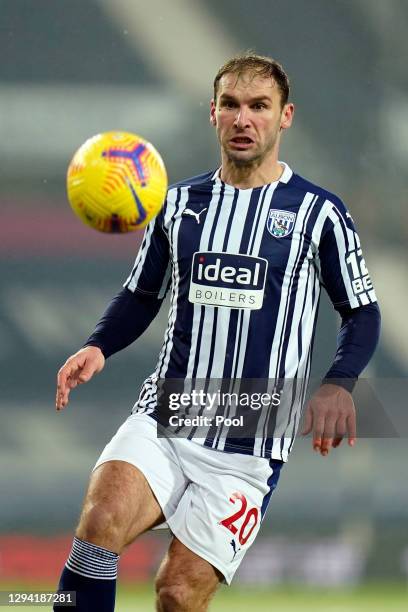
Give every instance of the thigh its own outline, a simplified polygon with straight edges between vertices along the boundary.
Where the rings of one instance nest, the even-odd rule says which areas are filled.
[[[111,539],[111,546],[122,549],[133,541],[138,535],[163,522],[164,516],[161,508],[143,473],[133,465],[123,461],[114,460],[103,463],[96,468],[91,475],[82,510],[81,517],[77,532],[78,537],[88,535],[82,539],[89,540],[89,535],[93,532],[95,538],[105,538],[105,546]]]
[[[140,534],[147,530],[163,523],[174,511],[186,487],[186,480],[169,440],[157,437],[157,427],[155,421],[146,415],[132,415],[125,422],[104,449],[97,462],[91,477],[76,536],[119,553]]]
[[[166,519],[176,511],[178,503],[188,484],[188,480],[180,464],[178,456],[174,449],[172,441],[165,437],[158,436],[157,423],[150,416],[143,414],[134,414],[128,418],[104,449],[94,468],[99,470],[99,466],[111,461],[121,461],[133,465],[143,474],[160,506]]]

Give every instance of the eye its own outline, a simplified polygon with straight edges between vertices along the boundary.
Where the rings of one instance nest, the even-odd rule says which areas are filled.
[[[231,109],[235,107],[236,105],[234,101],[230,100],[225,100],[221,102],[221,106],[224,108]]]
[[[262,110],[267,108],[266,104],[261,102],[258,102],[254,104],[253,107],[255,110]]]

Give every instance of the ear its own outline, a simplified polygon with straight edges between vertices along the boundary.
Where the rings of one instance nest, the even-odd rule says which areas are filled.
[[[291,103],[286,103],[282,111],[281,118],[281,122],[280,129],[286,129],[290,127],[292,123],[294,114],[294,105]]]
[[[212,99],[210,103],[210,121],[211,125],[216,126],[217,122],[216,121],[216,105],[214,99]]]

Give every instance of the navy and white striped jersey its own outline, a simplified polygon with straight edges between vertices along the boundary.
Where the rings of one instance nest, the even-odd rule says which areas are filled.
[[[352,218],[339,198],[295,174],[286,164],[279,181],[254,189],[238,189],[224,183],[214,170],[170,187],[163,211],[148,225],[132,271],[125,284],[129,290],[162,298],[171,286],[170,310],[164,340],[155,371],[144,383],[133,411],[146,412],[158,421],[157,381],[162,379],[295,380],[302,381],[277,409],[259,411],[256,435],[238,441],[231,431],[220,436],[214,425],[209,426],[207,434],[194,438],[194,428],[181,429],[181,433],[202,444],[229,452],[242,452],[286,461],[297,430],[311,363],[312,345],[318,310],[320,287],[325,288],[335,308],[356,308],[376,301]]]

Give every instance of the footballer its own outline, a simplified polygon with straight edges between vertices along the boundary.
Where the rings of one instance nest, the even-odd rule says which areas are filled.
[[[156,610],[163,612],[204,612],[220,583],[230,584],[249,547],[253,544],[285,463],[289,458],[300,423],[310,365],[321,288],[326,291],[341,320],[336,354],[321,384],[307,406],[303,432],[312,432],[312,448],[324,457],[346,437],[351,447],[356,441],[356,415],[351,392],[358,377],[373,355],[379,335],[380,316],[375,293],[363,256],[360,240],[351,216],[341,198],[300,176],[278,157],[281,138],[293,123],[294,111],[287,74],[276,60],[248,53],[228,60],[216,74],[209,118],[220,145],[220,165],[170,187],[162,210],[147,226],[135,263],[120,292],[113,298],[85,346],[67,360],[58,373],[57,410],[67,407],[70,391],[102,370],[107,358],[135,341],[151,324],[169,290],[171,295],[168,323],[155,371],[145,379],[129,417],[103,450],[93,470],[70,554],[62,571],[58,590],[77,591],[77,611],[113,612],[118,561],[122,551],[144,532],[158,526],[168,526],[173,537],[156,576]],[[240,385],[260,393],[280,394],[280,400],[253,410],[240,402],[215,403],[213,415],[226,417],[196,426],[190,418],[170,427],[168,402],[163,401],[163,382],[179,381],[184,392],[191,391],[196,381],[227,381],[232,387]],[[206,405],[183,407],[186,415],[206,415]],[[250,410],[251,418],[247,431],[241,428]],[[290,380],[290,392],[284,392]]]

